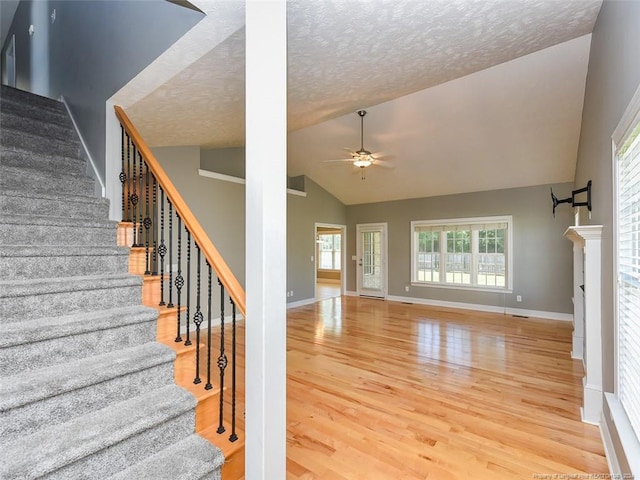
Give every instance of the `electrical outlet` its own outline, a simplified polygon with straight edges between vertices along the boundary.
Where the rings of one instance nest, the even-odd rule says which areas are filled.
[[[409,285],[405,286],[405,292],[409,292],[409,286],[407,286]]]
[[[516,302],[522,302],[522,297],[521,295],[517,295],[516,298]]]

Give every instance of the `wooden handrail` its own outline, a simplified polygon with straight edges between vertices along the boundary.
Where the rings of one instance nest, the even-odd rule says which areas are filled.
[[[121,124],[144,159],[147,165],[164,191],[176,211],[191,234],[197,244],[201,249],[205,257],[222,283],[242,315],[246,315],[246,296],[244,290],[190,209],[140,134],[124,111],[120,106],[115,106],[115,113]]]

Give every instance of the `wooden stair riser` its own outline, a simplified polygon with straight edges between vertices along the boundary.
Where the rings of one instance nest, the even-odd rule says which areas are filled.
[[[133,243],[133,224],[130,222],[119,222],[117,229],[117,245],[122,246],[131,247]]]
[[[160,283],[162,281],[162,277],[158,275],[156,276],[151,276],[147,275],[143,276],[142,299],[143,305],[154,308],[158,306],[161,300]]]
[[[166,339],[175,339],[177,331],[177,307],[168,308],[164,307],[157,307],[159,314],[157,325],[157,338],[159,342]],[[180,310],[185,311],[187,307],[181,306]]]
[[[245,464],[245,447],[244,442],[230,455],[225,455],[225,462],[222,469],[222,477],[226,480],[238,480],[244,478]]]
[[[141,275],[145,275],[147,270],[147,255],[149,258],[149,264],[152,264],[153,249],[151,246],[148,250],[144,247],[131,247],[130,251],[129,260],[129,273],[134,274]]]

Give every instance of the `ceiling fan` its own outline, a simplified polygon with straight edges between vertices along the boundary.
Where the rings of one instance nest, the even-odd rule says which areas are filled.
[[[393,168],[392,164],[381,159],[381,153],[372,153],[364,148],[363,139],[363,132],[364,118],[367,112],[364,110],[358,110],[357,113],[360,118],[361,124],[361,145],[359,150],[355,151],[347,148],[350,153],[351,159],[326,160],[325,163],[348,162],[354,166],[359,168],[362,174],[362,180],[365,180],[365,175],[364,168],[374,165],[381,166],[387,168]]]

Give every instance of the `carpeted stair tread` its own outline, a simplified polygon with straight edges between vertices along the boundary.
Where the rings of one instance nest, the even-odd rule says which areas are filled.
[[[0,386],[0,411],[7,410],[35,402],[46,398],[55,396],[137,371],[147,369],[160,364],[171,362],[175,359],[175,353],[167,347],[157,342],[148,342],[141,345],[127,349],[119,350],[33,371],[25,372],[5,378]]]
[[[0,245],[0,271],[4,272],[6,277],[17,279],[36,278],[42,278],[54,275],[58,277],[67,277],[81,275],[95,275],[101,273],[109,274],[127,272],[129,249],[125,247],[107,246],[88,247],[84,246],[22,246]]]
[[[61,195],[54,192],[38,193],[8,189],[0,191],[0,211],[10,215],[33,216],[33,212],[38,212],[40,217],[49,218],[53,217],[68,218],[73,218],[73,224],[77,223],[78,219],[107,219],[108,215],[109,203],[106,199],[93,196],[79,195]]]
[[[116,238],[117,222],[100,219],[83,219],[57,216],[57,217],[4,214],[0,213],[0,245],[86,245],[101,246],[114,245]]]
[[[3,127],[0,131],[0,143],[5,148],[10,150],[16,148],[23,149],[28,145],[29,150],[42,154],[51,154],[61,156],[75,157],[81,155],[81,144],[79,140],[61,140],[52,138],[35,133],[11,129]]]
[[[50,122],[45,119],[35,118],[25,116],[14,111],[7,111],[3,110],[0,112],[2,128],[6,128],[35,134],[58,140],[69,140],[78,141],[78,137],[72,123],[68,122],[60,123]]]
[[[63,423],[71,419],[112,404],[117,403],[172,383],[174,376],[173,355],[167,355],[165,351],[148,349],[155,342],[148,342],[125,349],[109,351],[110,358],[96,364],[99,354],[52,367],[44,367],[36,371],[28,371],[19,373],[9,372],[8,380],[19,378],[24,379],[21,390],[13,389],[8,392],[7,399],[15,401],[7,407],[0,406],[0,437],[4,443],[14,440],[19,436],[31,434],[46,426]],[[70,383],[69,378],[75,372],[79,378]],[[128,359],[132,362],[130,366],[122,364],[123,359]],[[147,345],[146,352],[140,350],[141,345]],[[40,375],[47,375],[45,381],[39,379]],[[24,381],[33,380],[33,386]],[[34,393],[34,387],[40,390]],[[60,375],[64,371],[68,375]]]
[[[139,305],[142,300],[142,278],[127,274],[112,274],[106,275],[14,280],[6,280],[0,281],[0,318],[7,323],[16,322],[48,316],[65,315],[112,308],[116,306]]]
[[[38,279],[6,280],[0,281],[0,300],[15,297],[57,293],[72,292],[80,290],[94,290],[110,288],[121,286],[142,286],[142,278],[128,273],[121,274],[86,276],[79,276],[67,278],[59,278],[55,277]]]
[[[41,216],[33,215],[22,215],[0,214],[0,224],[29,225],[54,226],[59,226],[72,228],[75,227],[100,228],[114,228],[118,226],[116,221],[96,219],[83,219],[60,217]]]
[[[21,167],[0,165],[0,190],[4,190],[10,188],[14,190],[32,192],[36,193],[40,192],[45,194],[53,189],[58,195],[83,195],[88,196],[92,195],[95,189],[95,180],[86,174],[79,174],[52,172],[43,171],[38,169]]]
[[[121,307],[62,316],[20,320],[12,323],[4,321],[0,326],[0,375],[14,375],[20,372],[31,371],[117,350],[127,349],[145,343],[155,341],[158,312],[154,309],[136,305],[129,307]]]
[[[197,480],[204,479],[217,480],[221,478],[219,470],[224,462],[224,457],[219,449],[198,435],[194,434],[121,472],[108,478],[107,480]]]
[[[40,430],[0,446],[4,460],[0,467],[0,479],[31,479],[51,474],[55,478],[99,478],[114,474],[133,462],[137,463],[141,458],[131,458],[137,455],[153,454],[166,446],[161,442],[164,438],[160,430],[155,437],[156,441],[142,447],[138,444],[128,448],[130,458],[120,458],[127,449],[127,442],[135,441],[133,437],[144,435],[154,438],[154,431],[164,424],[171,425],[170,420],[177,420],[193,411],[196,404],[194,396],[176,386],[167,386],[87,414],[64,423]],[[100,455],[94,464],[88,457]],[[82,471],[86,476],[76,477]]]
[[[0,100],[2,103],[3,108],[6,103],[12,103],[17,105],[21,108],[28,108],[33,107],[43,109],[49,109],[67,115],[66,108],[61,101],[29,92],[19,89],[7,86],[3,84],[0,88]]]
[[[72,174],[82,174],[86,173],[87,167],[87,163],[85,159],[78,157],[73,157],[57,156],[49,154],[38,154],[31,151],[28,148],[16,147],[9,149],[0,145],[0,165],[28,168],[35,168],[42,171],[55,172],[66,172]]]
[[[115,255],[128,257],[130,248],[121,246],[69,246],[65,245],[55,246],[28,246],[0,245],[0,257],[40,257],[63,256],[67,257],[96,256]]]
[[[150,321],[157,319],[158,313],[156,309],[142,306],[129,306],[77,314],[53,317],[47,317],[17,322],[0,324],[0,348],[4,348],[77,335],[87,332],[100,331],[127,325]]]

